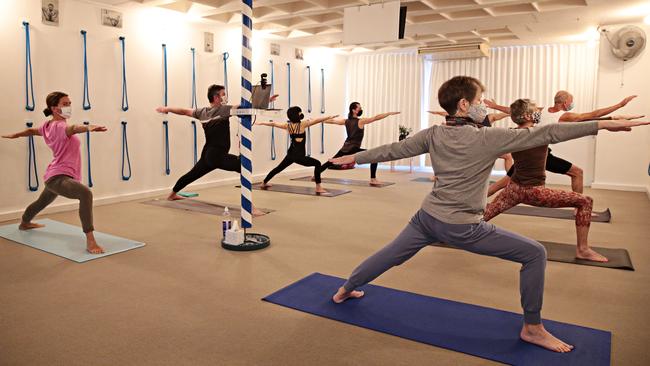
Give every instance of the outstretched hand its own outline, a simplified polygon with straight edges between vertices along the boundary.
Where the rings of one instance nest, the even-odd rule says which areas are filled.
[[[497,106],[496,102],[492,99],[486,99],[488,98],[484,99],[483,100],[483,101],[486,106],[487,107],[493,109]]]
[[[632,95],[627,97],[620,102],[621,106],[625,106],[626,105],[632,100],[638,96],[636,95]]]
[[[270,102],[274,102],[279,96],[279,94],[276,94],[270,97]]]
[[[161,113],[167,114],[168,112],[168,108],[163,106],[156,108],[156,112]]]
[[[15,135],[17,134],[10,134],[6,135],[2,135],[2,138],[13,139],[17,138],[18,136]]]
[[[428,113],[441,116],[445,117],[448,116],[448,113],[444,111],[428,111]]]
[[[633,127],[636,127],[646,125],[650,125],[650,121],[639,121],[621,120],[616,121],[607,121],[608,123],[604,125],[604,129],[612,132],[631,131]]]
[[[89,126],[89,131],[92,132],[106,132],[107,130],[108,129],[104,126],[92,125]]]
[[[347,155],[342,157],[334,158],[330,159],[329,161],[334,164],[339,165],[343,165],[354,164],[355,162],[355,156],[353,155]]]
[[[646,116],[644,115],[612,115],[611,118],[613,120],[631,120],[643,118]]]

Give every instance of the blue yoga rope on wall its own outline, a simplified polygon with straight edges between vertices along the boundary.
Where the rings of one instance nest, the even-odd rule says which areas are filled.
[[[164,91],[163,100],[164,106],[168,106],[168,85],[167,64],[167,55],[166,44],[162,44],[163,55],[163,59],[164,81]]]
[[[192,58],[192,87],[191,104],[191,108],[195,109],[199,107],[197,105],[196,90],[196,75],[195,54],[195,48],[191,48]]]
[[[312,113],[312,102],[311,79],[311,67],[307,66],[308,88],[308,94],[307,109],[308,113]],[[306,133],[306,156],[311,156],[311,133],[310,128],[312,127],[308,127]]]
[[[90,132],[88,129],[85,134],[86,134],[87,156],[88,178],[88,185],[89,187],[93,187],[92,173],[91,170],[91,157],[90,136]],[[90,123],[88,121],[84,121],[83,124],[87,126],[89,126]]]
[[[128,181],[131,177],[132,174],[131,169],[130,159],[128,146],[127,135],[127,124],[126,120],[121,122],[122,128],[122,162],[121,166],[122,178],[123,181]],[[128,176],[125,172],[125,161],[128,165]]]
[[[321,111],[320,109],[321,114],[325,114],[325,85],[324,68],[321,68]],[[324,139],[325,132],[324,123],[321,123],[321,153],[322,155],[325,151],[324,147],[324,143],[325,137]]]
[[[272,160],[276,160],[275,137],[275,128],[273,125],[271,128],[271,158]],[[271,78],[271,94],[274,95],[274,65],[273,60],[269,60],[271,71],[270,70]],[[275,108],[274,101],[272,102],[271,103],[271,108]]]
[[[197,155],[197,144],[198,146],[197,139],[197,132],[196,121],[191,121],[191,123],[193,131],[193,161],[196,166],[198,156]]]
[[[288,61],[286,64],[287,68],[287,84],[288,82],[287,91],[287,109],[291,107],[291,65]],[[290,143],[290,137],[288,129],[287,131],[287,150],[289,149]]]
[[[226,95],[229,95],[228,88],[228,80],[227,65],[227,61],[229,57],[229,53],[227,52],[225,52],[221,55],[223,56],[224,72],[224,84]]]
[[[83,71],[84,75],[83,88],[83,100],[82,104],[83,110],[91,110],[91,105],[89,97],[88,82],[89,84],[88,75],[87,49],[86,41],[87,33],[85,30],[81,30],[80,32],[82,36],[83,44]]]
[[[26,49],[25,80],[25,94],[26,100],[25,109],[29,111],[34,111],[35,107],[34,95],[33,82],[32,65],[31,56],[31,47],[30,34],[29,23],[23,20],[23,26],[25,27],[26,41]]]
[[[125,37],[121,36],[119,38],[121,46],[122,56],[122,105],[121,107],[123,111],[127,111],[129,108],[127,88],[126,70],[125,53]]]
[[[165,140],[165,171],[166,175],[170,175],[170,153],[169,140],[168,121],[163,121],[164,132]]]
[[[35,147],[34,142],[34,137],[30,135],[28,138],[28,186],[29,190],[33,192],[38,191],[39,187],[39,181],[37,168]],[[33,122],[27,122],[26,125],[29,129],[33,126]],[[32,175],[34,178],[36,184],[33,184]],[[32,168],[33,170],[33,176],[32,173]]]

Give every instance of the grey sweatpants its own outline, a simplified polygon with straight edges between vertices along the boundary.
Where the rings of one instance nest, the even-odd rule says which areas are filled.
[[[546,262],[546,252],[544,247],[535,241],[497,227],[483,221],[477,224],[450,224],[440,221],[420,209],[413,217],[405,229],[389,244],[368,258],[356,268],[344,286],[347,291],[352,291],[358,287],[370,282],[392,267],[402,264],[424,247],[437,242],[443,242],[464,250],[479,254],[493,256],[523,264],[520,273],[520,284],[521,302],[524,312],[524,321],[528,324],[541,324],[541,314],[544,286],[544,277]]]
[[[22,217],[22,222],[26,223],[31,222],[35,216],[47,206],[55,200],[58,195],[73,199],[78,199],[80,202],[79,209],[79,213],[84,233],[94,231],[93,222],[93,211],[92,213],[93,198],[91,190],[86,186],[70,177],[65,175],[59,175],[49,178],[45,183],[45,187],[38,199],[27,207]]]

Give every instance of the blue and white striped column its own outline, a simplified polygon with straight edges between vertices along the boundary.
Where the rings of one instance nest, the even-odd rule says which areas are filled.
[[[241,224],[244,229],[252,227],[252,119],[250,114],[248,115],[240,115],[241,123],[240,133],[241,139],[241,147],[240,151],[241,159],[241,173],[240,177],[241,183]],[[252,39],[252,8],[253,4],[252,0],[242,0],[242,36],[241,91],[241,108],[252,109],[251,99],[252,91],[252,47],[251,43]]]

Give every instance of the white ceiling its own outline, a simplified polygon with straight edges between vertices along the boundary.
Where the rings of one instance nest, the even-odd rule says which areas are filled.
[[[511,45],[588,40],[597,25],[637,22],[650,14],[650,0],[435,0],[406,0],[401,2],[408,7],[405,39],[397,42],[362,45],[367,49],[374,50],[417,47],[481,41],[486,40],[492,45]],[[272,37],[288,39],[293,43],[309,46],[323,46],[350,49],[354,46],[342,45],[344,8],[382,2],[375,0],[254,0],[253,19],[254,29],[262,31]],[[187,13],[213,21],[224,23],[241,23],[241,0],[95,0],[112,4],[135,2],[150,6],[157,6]]]

